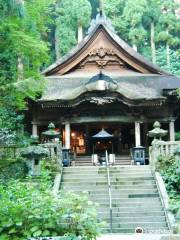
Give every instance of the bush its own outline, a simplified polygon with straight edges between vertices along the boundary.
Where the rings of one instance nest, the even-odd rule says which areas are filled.
[[[11,179],[20,179],[25,178],[25,177],[28,172],[28,170],[25,162],[22,158],[18,157],[19,158],[5,158],[0,161],[0,180],[1,182],[5,182]]]
[[[176,132],[175,135],[175,137],[176,141],[180,141],[180,132]]]
[[[177,220],[177,225],[180,224],[179,221],[178,217],[177,219],[177,214],[179,210],[180,202],[180,178],[178,170],[179,168],[178,162],[176,161],[174,156],[166,156],[168,157],[163,156],[159,156],[157,163],[156,168],[161,174],[163,178],[166,185],[166,186],[170,200],[170,208],[171,210],[174,214]],[[179,227],[176,230],[178,233],[179,229],[178,231]]]
[[[0,187],[0,230],[1,240],[9,240],[11,239],[16,240],[26,239],[31,237],[56,236],[63,236],[66,234],[67,239],[74,239],[79,236],[83,239],[95,239],[99,233],[100,225],[97,220],[96,211],[92,202],[88,200],[87,194],[77,195],[73,193],[66,193],[56,196],[52,195],[50,182],[46,179],[41,179],[41,181],[34,182],[30,180],[25,182],[15,181],[10,182],[5,185],[1,184]]]
[[[161,172],[161,174],[165,182],[167,189],[170,193],[171,195],[174,193],[179,193],[180,191],[180,178],[177,170],[178,170],[179,167],[177,162],[176,161],[174,156],[159,156],[156,166],[156,169]]]

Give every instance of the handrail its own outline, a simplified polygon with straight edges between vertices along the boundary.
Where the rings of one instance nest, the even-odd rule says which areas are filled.
[[[63,172],[62,156],[62,151],[61,144],[56,146],[57,156],[57,162],[60,168],[60,169],[59,173],[55,176],[53,188],[53,192],[56,196],[58,193],[61,185]]]
[[[164,211],[166,220],[168,227],[168,228],[171,232],[172,228],[171,230],[171,225],[168,214],[167,213],[167,209],[168,211],[166,204],[164,200],[164,198],[161,191],[159,184],[159,182],[156,175],[155,170],[153,173],[156,184],[160,198],[162,206],[163,206]]]
[[[110,216],[110,229],[112,234],[112,199],[111,184],[109,170],[109,164],[107,150],[106,151],[106,156],[105,154],[106,164],[107,175],[108,185],[109,199],[109,206],[110,214],[109,212]]]

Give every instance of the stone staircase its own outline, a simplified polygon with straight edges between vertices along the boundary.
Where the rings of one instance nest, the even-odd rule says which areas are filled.
[[[92,163],[91,156],[77,156],[75,162],[75,166],[92,166]],[[131,157],[127,155],[118,156],[117,154],[115,162],[114,166],[115,165],[131,165]]]
[[[77,156],[75,160],[75,166],[92,166],[92,163],[91,156]]]
[[[110,168],[111,189],[112,195],[112,216],[113,214],[112,229],[112,233],[134,233],[136,227],[142,227],[145,232],[161,233],[168,232],[168,226],[166,220],[165,214],[159,195],[153,174],[152,173],[149,166],[114,166]],[[103,228],[103,232],[110,232],[109,203],[109,199],[106,167],[81,166],[73,167],[64,168],[61,186],[62,189],[71,190],[78,194],[83,191],[88,191],[92,201],[99,203],[98,212],[99,219],[103,220],[107,222],[107,226]]]

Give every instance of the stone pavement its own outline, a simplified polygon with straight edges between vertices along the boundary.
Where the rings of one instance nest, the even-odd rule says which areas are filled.
[[[157,234],[133,234],[129,235],[117,234],[105,234],[100,237],[96,239],[99,240],[180,240],[180,236],[179,234],[177,235]]]

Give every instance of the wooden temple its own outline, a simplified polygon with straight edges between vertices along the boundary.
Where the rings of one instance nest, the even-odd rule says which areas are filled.
[[[152,127],[155,121],[159,121],[165,129],[169,130],[168,140],[174,141],[174,123],[180,109],[176,91],[180,86],[180,78],[163,71],[142,56],[119,37],[112,26],[110,20],[103,14],[98,14],[95,20],[93,20],[84,39],[66,55],[47,68],[43,73],[47,81],[47,85],[45,90],[40,98],[31,104],[30,109],[32,117],[32,135],[40,135],[45,130],[50,122],[54,123],[61,133],[63,146],[74,151],[78,155],[91,155],[93,150],[100,151],[106,148],[118,155],[124,154],[129,152],[130,148],[141,145],[146,147],[150,144],[147,134]],[[103,129],[114,136],[112,138],[102,142],[98,140],[95,144],[91,137]]]

